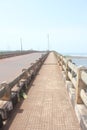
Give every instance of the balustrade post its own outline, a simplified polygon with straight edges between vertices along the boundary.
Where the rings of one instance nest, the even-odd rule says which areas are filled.
[[[59,59],[59,65],[62,69],[62,56],[60,54]]]
[[[68,68],[68,63],[70,60],[69,58],[66,63],[66,80],[70,80],[68,76],[69,66]]]
[[[59,67],[61,65],[60,61],[61,62],[60,56],[58,57],[58,61]]]
[[[84,69],[84,67],[78,67],[77,72],[77,78],[76,91],[76,103],[78,104],[82,104],[83,102],[80,96],[80,92],[82,88],[83,90],[85,87],[85,85],[81,78],[81,73]]]
[[[63,56],[61,56],[61,68],[63,72]]]
[[[1,83],[1,87],[5,88],[3,89],[2,90],[0,94],[1,94],[0,97],[1,95],[0,99],[4,100],[9,101],[11,97],[11,90],[8,84],[7,83],[3,83],[2,85]]]
[[[59,61],[59,56],[55,51],[54,53],[57,60],[57,64]]]

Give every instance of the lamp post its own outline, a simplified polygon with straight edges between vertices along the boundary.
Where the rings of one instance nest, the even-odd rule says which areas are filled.
[[[49,34],[47,35],[48,43],[48,52],[49,50]]]
[[[23,48],[22,47],[22,38],[20,38],[20,40],[21,50],[21,52]]]

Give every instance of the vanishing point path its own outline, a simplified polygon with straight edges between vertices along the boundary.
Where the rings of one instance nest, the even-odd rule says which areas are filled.
[[[28,93],[28,97],[23,102],[20,106],[21,107],[17,106],[14,112],[15,113],[11,115],[11,117],[8,121],[7,125],[2,129],[7,130],[81,130],[76,116],[73,108],[69,99],[68,93],[65,87],[65,83],[64,83],[61,71],[57,64],[57,61],[53,53],[50,53],[48,57],[41,68],[34,81]]]

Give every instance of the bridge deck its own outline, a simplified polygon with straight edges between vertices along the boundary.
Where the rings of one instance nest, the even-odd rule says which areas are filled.
[[[58,67],[57,62],[52,52],[50,54],[39,72],[28,93],[28,97],[21,105],[16,107],[16,109],[13,114],[4,128],[4,130],[10,129],[8,130],[81,130],[77,119],[74,111],[70,102],[68,94],[63,81],[61,72],[59,68]]]
[[[32,53],[30,54],[22,55],[9,58],[1,59],[0,60],[0,85],[4,80],[7,84],[8,83],[12,81],[19,75],[22,73],[22,69],[27,68],[31,66],[31,63],[35,63],[37,59],[38,60],[40,58],[43,53]]]

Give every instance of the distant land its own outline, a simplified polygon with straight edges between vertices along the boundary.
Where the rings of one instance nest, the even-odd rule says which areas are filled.
[[[87,58],[87,53],[63,53],[63,55],[68,57],[71,58]]]

